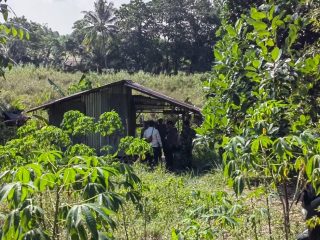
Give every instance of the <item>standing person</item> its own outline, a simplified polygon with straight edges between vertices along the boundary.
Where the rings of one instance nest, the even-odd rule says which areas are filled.
[[[191,167],[192,157],[193,139],[196,137],[196,133],[195,130],[190,127],[190,123],[189,120],[185,120],[183,123],[183,127],[181,133],[180,139],[181,143],[181,154],[184,159],[185,162],[186,160],[186,165],[187,167]]]
[[[165,139],[167,130],[166,127],[167,126],[163,123],[163,119],[159,118],[161,119],[158,119],[157,129],[158,129],[161,139],[162,143],[164,144]]]
[[[164,152],[166,161],[166,165],[168,169],[172,169],[173,168],[174,156],[174,151],[177,149],[178,145],[178,131],[173,122],[172,121],[168,121],[167,124],[167,132],[165,140],[164,148]]]
[[[164,151],[166,143],[165,144],[166,132],[167,132],[166,125],[164,123],[162,118],[160,118],[159,120],[158,118],[157,126],[156,128],[158,129],[162,143],[163,147],[163,151]],[[160,152],[159,160],[162,162],[162,152]]]
[[[314,188],[311,183],[308,183],[304,188],[300,195],[299,199],[297,200],[301,200],[303,209],[305,209],[303,211],[305,214],[305,220],[308,221],[314,218],[319,218],[320,216],[318,209],[320,205],[320,194],[317,194]],[[308,229],[302,233],[297,237],[297,240],[319,240],[320,238],[320,226],[318,225],[317,225],[312,227],[308,226]]]
[[[153,149],[153,163],[151,163],[155,165],[158,164],[159,158],[161,157],[161,153],[162,143],[161,138],[159,132],[155,127],[155,122],[153,121],[149,121],[149,126],[144,132],[143,136],[146,140],[146,141],[150,143]]]

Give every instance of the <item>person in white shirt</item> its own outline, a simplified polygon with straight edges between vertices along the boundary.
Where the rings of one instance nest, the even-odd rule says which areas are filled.
[[[159,160],[161,157],[161,153],[162,143],[161,138],[159,132],[155,127],[155,122],[153,121],[149,121],[149,127],[144,131],[143,138],[148,139],[146,140],[150,139],[150,143],[153,149],[153,164],[158,164]]]

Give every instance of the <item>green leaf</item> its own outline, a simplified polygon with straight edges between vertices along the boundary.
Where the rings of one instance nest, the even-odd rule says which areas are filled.
[[[281,51],[278,47],[276,47],[272,50],[271,54],[273,61],[276,62],[280,59],[282,53],[282,49]]]
[[[0,202],[2,202],[6,200],[8,195],[13,188],[14,188],[16,183],[7,183],[9,184],[5,184],[1,187],[0,192]]]
[[[234,57],[238,57],[238,50],[239,48],[237,43],[236,43],[232,45],[232,54]]]
[[[26,39],[29,40],[30,40],[30,35],[28,31],[26,31],[25,35],[26,33]]]
[[[221,61],[223,60],[223,57],[220,52],[216,49],[214,49],[214,55],[216,60]]]
[[[256,30],[258,31],[267,29],[267,24],[261,21],[257,20],[255,20],[248,18],[247,21],[250,25],[252,25],[255,29]]]
[[[83,206],[82,209],[82,213],[83,215],[89,230],[91,233],[93,239],[98,239],[97,223],[95,219],[95,218],[92,213],[87,206]]]
[[[14,38],[15,37],[16,37],[18,33],[17,29],[16,28],[12,26],[11,28],[11,32]]]
[[[231,25],[227,25],[226,28],[227,31],[230,36],[233,37],[237,36],[237,34],[235,30]]]
[[[310,180],[312,179],[312,175],[315,168],[319,168],[320,166],[320,155],[315,155],[309,159],[307,163],[306,169],[306,173],[308,177],[309,181]]]
[[[284,23],[281,19],[280,21],[280,16],[277,16],[272,19],[272,24],[271,26],[273,31],[275,32],[280,25],[281,27]]]
[[[112,229],[115,229],[116,225],[116,224],[110,217],[111,214],[114,213],[112,210],[108,209],[107,208],[97,204],[91,204],[89,203],[85,205],[94,211],[95,211],[97,217],[105,223],[109,225]]]
[[[19,39],[22,40],[23,40],[24,35],[24,31],[21,29],[18,30],[19,34]]]
[[[257,11],[257,9],[253,8],[251,8],[251,14],[250,12],[251,18],[252,18],[256,20],[260,20],[266,18],[266,13]]]
[[[294,164],[295,167],[295,170],[298,171],[305,165],[305,160],[301,155],[300,158],[299,156],[295,162],[295,166]]]
[[[252,63],[253,66],[257,69],[261,67],[262,61],[258,60],[254,60]]]
[[[254,139],[256,140],[252,141],[251,148],[252,153],[254,154],[258,152],[260,143],[259,139]]]
[[[178,234],[176,229],[175,231],[174,227],[171,232],[171,240],[179,240]]]
[[[271,39],[269,39],[266,41],[266,45],[272,47],[275,45],[273,40]]]
[[[231,177],[233,173],[235,170],[235,165],[234,161],[230,161],[225,165],[224,172],[224,176],[227,177]]]
[[[251,71],[247,71],[245,75],[246,76],[250,78],[255,78],[259,76],[258,73]]]
[[[281,158],[283,157],[285,152],[285,148],[283,144],[283,138],[281,138],[277,139],[274,143],[274,147],[273,145],[274,152],[278,155],[282,157]]]
[[[242,176],[238,176],[234,179],[233,183],[233,187],[234,191],[238,196],[243,192],[244,188],[244,180]]]
[[[74,183],[75,181],[76,176],[76,172],[74,168],[68,168],[63,171],[63,181],[64,185],[69,185],[70,183]]]
[[[242,28],[243,24],[243,20],[240,18],[239,18],[236,23],[235,25],[235,29],[236,29],[238,35],[242,34],[241,33]]]
[[[21,182],[24,183],[28,183],[30,180],[30,173],[28,169],[24,167],[20,167],[16,172],[15,177],[16,180]]]
[[[289,32],[288,36],[286,40],[286,47],[289,49],[296,40],[298,36],[298,27],[296,25],[292,24],[290,24],[289,27]]]
[[[56,178],[55,174],[51,173],[47,173],[36,179],[35,184],[41,192],[45,191],[47,187],[51,189],[53,189],[56,183]]]
[[[270,22],[273,18],[275,10],[275,6],[273,4],[269,11],[268,15],[268,19]]]
[[[251,66],[247,66],[246,65],[245,70],[248,70],[252,72],[256,72],[256,68],[255,68]]]

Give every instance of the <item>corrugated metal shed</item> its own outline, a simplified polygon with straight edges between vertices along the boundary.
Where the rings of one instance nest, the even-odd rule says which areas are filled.
[[[130,80],[124,80],[109,84],[93,89],[77,93],[70,96],[64,97],[48,103],[39,106],[31,109],[26,112],[28,112],[37,111],[35,110],[43,109],[47,108],[53,105],[61,102],[68,101],[82,95],[101,91],[99,90],[104,89],[111,88],[117,86],[125,86],[129,88],[134,89],[137,91],[153,97],[160,100],[163,100],[173,105],[178,107],[183,108],[188,111],[201,115],[201,111],[202,110],[197,107],[187,103],[180,101],[168,96],[141,85]]]
[[[82,142],[90,146],[95,148],[99,151],[102,146],[108,145],[114,147],[118,146],[120,138],[126,135],[134,136],[135,132],[137,114],[144,112],[169,112],[178,114],[179,113],[192,113],[198,116],[202,116],[200,109],[192,105],[177,100],[129,80],[124,80],[90,90],[85,91],[50,102],[26,111],[30,112],[42,109],[48,109],[49,115],[49,122],[54,125],[59,126],[63,118],[64,113],[70,110],[77,110],[97,120],[102,113],[114,110],[118,113],[121,118],[125,132],[116,136],[107,137],[103,137],[98,134],[92,134],[82,138],[75,138],[74,141],[78,142]],[[143,95],[133,95],[133,90]]]

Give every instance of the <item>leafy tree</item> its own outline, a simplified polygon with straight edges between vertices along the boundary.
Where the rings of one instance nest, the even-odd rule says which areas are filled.
[[[209,49],[212,48],[214,40],[213,38],[216,26],[219,25],[219,21],[216,16],[215,11],[211,2],[206,0],[191,1],[187,0],[181,1],[171,1],[155,0],[151,2],[152,6],[152,11],[156,18],[158,24],[157,29],[161,34],[163,41],[161,49],[164,55],[164,63],[165,69],[169,72],[177,73],[178,70],[192,71],[202,71],[210,69],[210,64],[212,60]]]
[[[132,72],[143,70],[151,72],[159,72],[162,60],[162,55],[159,48],[160,41],[158,40],[161,33],[157,31],[155,27],[156,21],[155,17],[151,8],[150,3],[146,3],[141,0],[136,0],[126,4],[122,5],[116,13],[117,19],[117,26],[119,30],[119,37],[118,35],[120,46],[120,54],[122,61],[125,65],[121,66]]]
[[[19,38],[21,41],[25,36],[28,40],[29,36],[29,33],[24,31],[22,28],[18,28],[15,24],[8,22],[9,10],[8,5],[6,0],[0,0],[0,14],[3,18],[3,21],[0,22],[0,77],[4,77],[6,68],[11,68],[14,61],[11,59],[8,53],[7,44],[10,38],[13,39]]]
[[[213,55],[209,52],[215,41],[214,33],[220,24],[218,17],[220,7],[208,0],[198,0],[194,1],[188,0],[174,0],[170,2],[161,0],[154,0],[146,2],[139,0],[133,0],[128,4],[124,4],[116,11],[112,3],[104,0],[97,0],[94,4],[94,11],[84,11],[84,17],[74,23],[73,32],[66,36],[61,36],[46,26],[30,21],[23,17],[10,19],[10,23],[28,31],[31,37],[28,42],[10,38],[6,45],[7,54],[17,63],[25,64],[30,63],[37,65],[51,66],[59,69],[88,71],[93,70],[101,71],[104,69],[127,70],[131,72],[144,71],[155,73],[165,72],[171,74],[179,71],[190,72],[201,72],[209,70],[213,60]]]
[[[86,33],[84,41],[86,45],[93,49],[93,53],[96,55],[97,59],[96,59],[100,67],[107,68],[107,48],[110,38],[114,35],[116,31],[116,27],[114,23],[116,19],[114,15],[114,10],[113,3],[109,3],[104,0],[97,0],[94,4],[94,11],[85,11],[83,20],[84,26],[83,31]],[[104,62],[98,62],[101,58]]]
[[[24,17],[19,18],[15,17],[10,19],[9,23],[18,27],[25,30],[30,36],[28,41],[21,39],[10,39],[7,44],[8,55],[14,62],[19,63],[31,63],[37,65],[37,66],[42,65],[49,67],[50,66],[60,68],[62,67],[62,64],[66,57],[65,54],[65,43],[66,39],[60,36],[58,32],[55,32],[46,26],[28,20]]]
[[[97,1],[95,4],[96,11],[90,13],[86,12],[85,18],[76,22],[75,27],[70,39],[69,44],[76,50],[79,57],[84,57],[77,48],[76,44],[84,40],[90,48],[86,51],[90,56],[87,58],[91,69],[98,65],[100,69],[104,67],[112,68],[118,70],[123,69],[133,72],[142,70],[144,71],[157,73],[161,72],[174,73],[181,71],[192,72],[209,70],[213,57],[210,51],[215,40],[214,33],[217,27],[220,23],[215,6],[209,0],[196,0],[198,1],[185,0],[181,1],[175,0],[169,3],[168,1],[156,0],[145,2],[141,0],[132,0],[130,3],[122,5],[119,9],[115,11],[116,18],[111,17],[114,10],[111,5],[103,1]],[[106,60],[107,56],[109,61],[101,64],[101,60]],[[99,24],[106,25],[102,29]],[[106,18],[106,15],[109,20],[102,20]],[[102,13],[100,17],[98,13]],[[103,10],[96,10],[99,8]]]
[[[307,166],[307,180],[313,183],[314,188],[319,189],[317,173],[319,169],[317,158],[319,150],[316,144],[319,140],[317,126],[318,116],[311,102],[314,97],[310,94],[317,85],[319,78],[319,67],[320,55],[308,51],[310,46],[306,45],[305,49],[301,49],[299,36],[304,34],[310,23],[307,19],[300,16],[288,14],[280,5],[265,4],[258,8],[251,7],[249,15],[244,15],[233,25],[225,22],[217,34],[223,38],[215,45],[214,52],[216,62],[213,67],[212,78],[204,83],[207,90],[208,98],[204,113],[206,117],[203,126],[202,131],[213,139],[216,148],[224,147],[223,157],[225,173],[237,194],[241,194],[245,186],[250,187],[251,181],[257,178],[265,185],[267,192],[277,191],[283,207],[284,226],[286,239],[290,236],[290,206],[287,186],[298,171],[299,175],[297,186],[304,177],[304,166]]]

